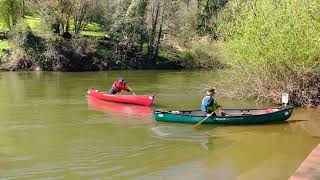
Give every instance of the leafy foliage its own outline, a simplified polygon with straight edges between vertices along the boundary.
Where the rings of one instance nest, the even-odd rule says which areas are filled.
[[[12,29],[13,27],[17,22],[20,16],[20,13],[19,8],[20,10],[19,1],[17,0],[0,0],[0,21],[4,22],[7,28]]]
[[[216,25],[215,18],[214,18],[218,13],[224,6],[228,1],[229,0],[198,0],[197,9],[197,29],[198,33],[203,35],[205,34],[209,34],[216,38],[217,37],[216,32]]]
[[[238,73],[243,75],[242,83],[246,84],[241,91],[264,98],[273,99],[277,102],[282,92],[289,92],[296,101],[295,104],[300,105],[316,104],[309,100],[315,99],[319,99],[319,93],[318,84],[313,84],[314,80],[319,78],[320,22],[320,6],[319,1],[315,0],[305,1],[296,0],[284,1],[272,1],[268,0],[254,1],[244,1],[236,0],[229,3],[227,8],[220,16],[220,38],[225,40],[225,48],[228,53],[229,63],[235,68]],[[299,99],[296,97],[302,97],[307,91],[309,95],[304,98]]]

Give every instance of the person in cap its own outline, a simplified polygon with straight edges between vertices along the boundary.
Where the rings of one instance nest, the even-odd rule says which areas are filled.
[[[206,114],[207,116],[218,115],[215,112],[217,109],[221,107],[217,102],[218,101],[215,101],[213,97],[215,94],[215,89],[212,88],[207,90],[207,96],[204,97],[202,101],[201,108],[202,112]]]
[[[125,79],[121,78],[118,79],[120,80],[115,81],[112,86],[109,90],[108,93],[111,94],[116,94],[122,91],[123,90],[129,92],[131,92],[131,89],[126,87],[126,83]]]

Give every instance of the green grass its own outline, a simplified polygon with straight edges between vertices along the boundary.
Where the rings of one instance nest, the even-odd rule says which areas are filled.
[[[9,48],[10,47],[8,41],[4,40],[0,40],[0,50],[3,49]]]
[[[34,16],[25,16],[24,20],[29,27],[30,27],[32,31],[41,31],[41,18]],[[0,32],[4,32],[9,30],[2,21],[1,23],[0,21]]]
[[[8,41],[4,40],[0,40],[0,62],[1,60],[4,55],[4,52],[3,54],[2,49],[5,49],[10,47]]]
[[[89,23],[89,25],[88,23],[84,29],[85,30],[80,33],[83,35],[89,36],[102,37],[108,37],[110,36],[106,33],[102,31],[103,27],[101,24],[95,23]]]
[[[109,35],[107,33],[103,32],[88,31],[83,31],[82,30],[81,35],[89,36],[100,37],[109,37]]]
[[[81,35],[97,37],[108,37],[110,36],[106,33],[102,31],[103,27],[101,24],[95,23],[89,23],[81,33]],[[25,16],[24,21],[25,19],[26,24],[30,27],[32,31],[41,33],[43,31],[42,26],[41,18],[36,16]],[[3,32],[8,31],[8,30],[3,23],[0,22],[0,32]],[[71,20],[70,29],[71,33],[74,29],[74,24]]]
[[[103,26],[101,24],[95,23],[89,23],[91,24],[87,24],[84,30],[87,31],[93,31],[97,32],[102,30]]]
[[[103,25],[96,23],[89,23],[81,33],[81,35],[99,37],[110,37],[104,32],[102,32]],[[40,17],[32,16],[25,16],[25,21],[30,27],[32,31],[41,31],[41,19]],[[73,31],[74,29],[74,24],[72,20],[70,23],[70,31]],[[0,32],[1,30],[1,23],[0,25]]]
[[[25,16],[25,21],[31,29],[33,31],[41,31],[41,18],[34,16]]]
[[[8,31],[8,27],[7,29],[5,25],[3,22],[0,22],[0,32],[4,32]]]

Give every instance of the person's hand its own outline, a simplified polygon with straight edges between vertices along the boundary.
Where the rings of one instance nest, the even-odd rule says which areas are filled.
[[[228,114],[224,112],[221,112],[221,116],[227,116]]]
[[[208,114],[205,116],[210,117],[213,115],[208,113]]]

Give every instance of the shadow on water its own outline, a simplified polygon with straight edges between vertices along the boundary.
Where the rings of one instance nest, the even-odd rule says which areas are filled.
[[[295,123],[307,121],[309,120],[290,120],[286,122],[289,123]]]

